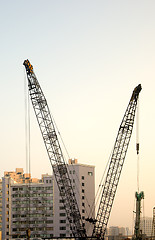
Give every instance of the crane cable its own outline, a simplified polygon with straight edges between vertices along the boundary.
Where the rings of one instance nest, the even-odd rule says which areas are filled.
[[[59,138],[59,139],[62,143],[62,145],[66,153],[68,159],[71,159],[69,152],[67,149],[67,148],[61,134],[54,118],[51,112],[50,112],[53,122],[55,126],[55,128],[57,131]],[[76,172],[75,168],[73,164],[70,164],[70,168],[71,166],[75,173],[75,176],[80,187],[80,190],[82,190],[82,186],[80,185],[80,181],[79,177]],[[75,186],[77,194],[80,197],[81,196],[77,185],[75,180]],[[87,197],[85,193],[83,193],[85,197],[86,202],[88,207],[90,208],[90,205]],[[64,155],[63,153],[63,155],[65,162],[68,172],[69,172],[69,167],[67,163],[66,158]],[[87,210],[86,206],[84,206],[87,216],[89,215]],[[72,178],[69,179],[72,180]]]
[[[23,76],[25,76],[24,79],[24,88],[25,104],[25,147],[26,151],[25,149],[26,155],[26,173],[29,173],[30,175],[31,170],[30,161],[31,163],[30,150],[30,101],[28,95],[28,90],[27,86],[26,75]]]
[[[138,98],[137,105],[137,115],[136,130],[136,144],[137,158],[137,189],[139,194],[139,100]]]
[[[102,177],[98,186],[98,187],[93,203],[90,210],[89,217],[92,217],[92,213],[93,209],[94,206],[98,206],[98,204],[100,199],[101,193],[102,195],[102,190],[104,186],[105,180],[105,173],[107,172],[108,166],[110,162],[113,150],[112,148],[112,150],[108,160],[104,171]]]
[[[30,234],[30,184],[31,176],[30,178],[31,169],[30,165],[31,161],[30,150],[30,104],[28,92],[26,77],[25,70],[24,72],[24,89],[25,113],[25,146],[26,164],[26,172],[28,175],[28,182],[26,179],[27,189],[27,197],[28,195],[27,202],[27,210],[28,214],[27,229],[27,233],[29,232]]]

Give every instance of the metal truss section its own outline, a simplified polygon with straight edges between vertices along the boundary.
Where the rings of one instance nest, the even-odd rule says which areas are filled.
[[[55,128],[46,99],[41,88],[39,83],[33,71],[33,67],[28,60],[25,60],[23,64],[25,66],[28,80],[29,93],[35,113],[39,126],[45,145],[53,171],[63,202],[72,233],[75,238],[86,238],[86,234],[81,217],[76,198],[72,187],[71,182],[67,168],[58,139]]]
[[[130,100],[119,129],[115,143],[109,166],[104,185],[102,195],[97,214],[96,221],[93,232],[93,236],[95,237],[95,236],[99,238],[100,239],[104,239],[104,237],[108,222],[113,203],[117,188],[120,176],[125,158],[128,147],[132,132],[133,128],[134,121],[138,97],[141,90],[141,85],[138,85],[134,90]]]

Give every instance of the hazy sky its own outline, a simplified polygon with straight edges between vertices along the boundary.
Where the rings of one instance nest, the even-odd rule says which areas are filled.
[[[152,212],[155,202],[155,194],[154,187],[155,177],[154,173],[155,169],[155,106],[155,73],[154,69],[155,59],[155,0],[149,0],[100,0],[81,0],[75,1],[67,0],[63,1],[57,0],[0,1],[0,30],[1,34],[0,41],[0,103],[1,114],[0,123],[1,129],[0,140],[1,152],[1,167],[0,176],[2,177],[5,170],[12,171],[17,167],[26,167],[25,153],[25,119],[24,86],[25,73],[23,65],[23,61],[28,58],[31,62],[35,72],[48,101],[49,106],[57,124],[71,158],[78,158],[80,163],[96,165],[96,187],[101,178],[116,138],[117,132],[133,90],[140,82],[143,88],[140,94],[139,123],[140,149],[140,189],[145,192],[144,209],[144,216],[152,216]],[[135,124],[130,144],[121,176],[109,224],[133,227],[133,214],[135,198],[134,196],[137,189],[137,159],[135,147],[136,143],[136,124]],[[42,173],[51,173],[51,168],[34,114],[31,107],[31,168],[33,177],[40,177]]]

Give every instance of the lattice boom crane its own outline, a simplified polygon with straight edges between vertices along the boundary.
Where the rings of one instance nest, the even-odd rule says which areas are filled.
[[[138,97],[141,90],[142,89],[140,83],[134,90],[126,110],[118,132],[114,147],[111,158],[103,189],[101,198],[97,214],[95,225],[94,224],[93,236],[97,236],[98,238],[103,239],[104,237],[108,222],[113,203],[117,188],[120,176],[125,158],[127,151],[132,132],[133,128],[134,121],[137,103]]]
[[[67,168],[58,139],[53,122],[46,99],[43,93],[39,83],[34,73],[33,68],[29,61],[25,60],[23,64],[25,66],[28,80],[28,84],[30,96],[35,113],[41,132],[55,177],[58,186],[64,205],[69,223],[74,237],[77,238],[87,239],[86,231],[83,224],[77,202],[72,186]],[[135,115],[138,97],[141,90],[141,85],[139,84],[134,90],[126,110],[118,132],[109,166],[107,173],[105,182],[98,210],[96,219],[93,221],[94,225],[93,233],[92,234],[92,238],[103,239],[104,237],[111,211],[119,180],[125,158],[132,133]]]
[[[29,92],[32,103],[35,113],[40,129],[49,158],[53,171],[59,190],[61,196],[63,201],[70,227],[75,238],[85,238],[86,234],[81,217],[76,198],[74,193],[69,175],[62,151],[60,146],[54,125],[47,102],[39,83],[34,73],[33,68],[29,61],[25,60],[23,64],[25,66],[28,80],[28,84]]]

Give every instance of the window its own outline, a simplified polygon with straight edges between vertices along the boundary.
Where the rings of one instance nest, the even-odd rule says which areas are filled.
[[[88,172],[89,177],[90,176],[93,176],[93,173],[92,172]]]
[[[83,197],[82,195],[82,199],[85,199],[84,195]]]
[[[82,213],[85,213],[85,211],[86,210],[82,209]]]
[[[66,227],[64,226],[59,228],[61,229],[59,230],[66,230]]]
[[[82,180],[84,180],[84,176],[82,176]]]
[[[60,220],[60,223],[66,223],[66,222],[65,218],[64,220]]]
[[[82,189],[82,193],[84,193],[84,189]]]
[[[82,183],[82,186],[84,186],[84,183]]]
[[[48,183],[48,180],[46,180],[46,183]]]
[[[85,206],[85,203],[82,203],[82,206]]]
[[[60,216],[66,216],[66,214],[64,213],[60,213]]]
[[[60,234],[60,237],[66,237],[66,234]]]
[[[73,170],[73,174],[75,174],[75,170]]]
[[[64,206],[60,206],[59,208],[60,210],[64,210],[65,209]]]
[[[48,227],[45,229],[49,230],[53,230],[53,227]],[[42,229],[41,228],[41,230],[42,230]]]

